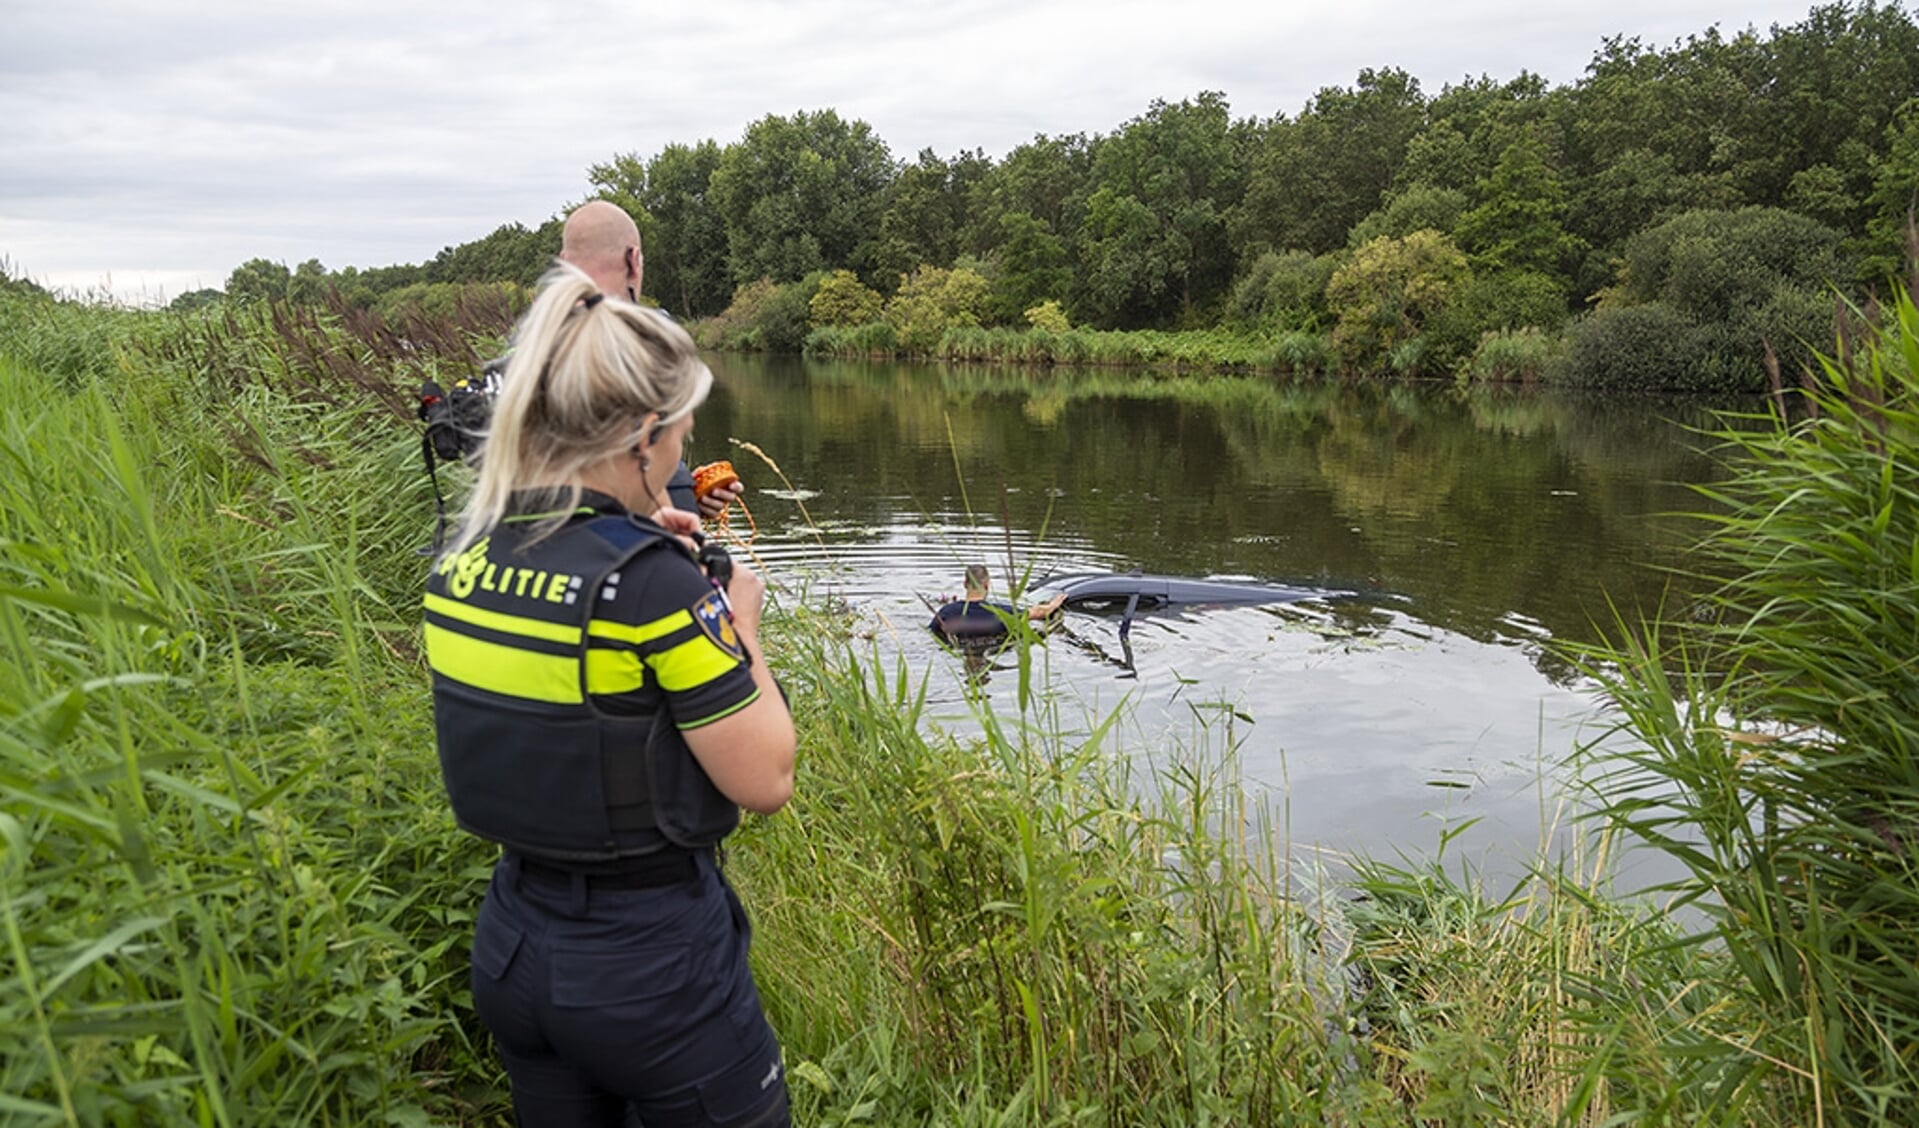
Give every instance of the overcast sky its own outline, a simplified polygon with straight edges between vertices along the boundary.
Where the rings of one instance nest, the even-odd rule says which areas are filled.
[[[249,257],[365,267],[419,261],[513,221],[533,226],[586,195],[585,169],[626,151],[648,158],[669,142],[734,141],[758,117],[827,108],[869,123],[898,158],[979,148],[995,159],[1036,134],[1109,133],[1159,98],[1174,102],[1208,89],[1224,92],[1236,118],[1296,113],[1323,86],[1351,86],[1362,67],[1401,67],[1431,92],[1472,75],[1505,80],[1527,69],[1558,85],[1576,81],[1606,36],[1625,33],[1658,48],[1716,25],[1725,33],[1802,22],[1810,0],[1581,0],[1174,0],[708,0],[695,4],[293,0],[0,0],[0,252],[10,270],[54,287],[112,291],[124,299],[153,302],[223,280]]]

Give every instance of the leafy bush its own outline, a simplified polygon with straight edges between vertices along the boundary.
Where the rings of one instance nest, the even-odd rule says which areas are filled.
[[[1327,306],[1338,320],[1332,336],[1344,360],[1361,368],[1389,363],[1396,347],[1407,340],[1419,336],[1428,320],[1444,310],[1471,276],[1464,254],[1444,235],[1427,229],[1400,239],[1381,237],[1363,246],[1333,274],[1326,291]]]
[[[1475,276],[1460,289],[1454,301],[1438,312],[1429,323],[1425,333],[1434,351],[1437,367],[1448,368],[1469,361],[1485,335],[1535,327],[1550,330],[1558,330],[1568,319],[1567,295],[1562,284],[1551,276],[1531,271],[1503,271]]]
[[[726,349],[748,349],[757,347],[757,338],[748,344],[749,334],[763,307],[772,300],[779,288],[768,276],[737,286],[728,305],[719,315],[694,322],[688,329],[700,347]]]
[[[1843,234],[1808,218],[1782,209],[1749,206],[1735,211],[1699,210],[1686,213],[1632,237],[1626,244],[1622,285],[1606,297],[1607,304],[1660,301],[1696,322],[1737,322],[1765,303],[1782,284],[1818,291],[1850,277],[1853,270],[1841,249]]]
[[[1750,316],[1751,331],[1765,344],[1771,345],[1785,374],[1795,380],[1800,372],[1819,372],[1818,354],[1832,352],[1835,338],[1835,314],[1839,298],[1832,292],[1782,284]],[[1758,384],[1747,385],[1756,391]]]
[[[894,328],[883,320],[850,327],[828,327],[816,328],[807,334],[801,351],[807,356],[828,356],[844,358],[885,358],[894,356],[899,351]]]
[[[1693,384],[1701,379],[1711,342],[1689,318],[1661,302],[1638,305],[1603,307],[1571,323],[1566,331],[1564,350],[1554,372],[1555,379],[1572,386],[1640,391],[1675,389],[1702,390]]]
[[[850,356],[849,335],[845,330],[831,327],[819,327],[811,330],[807,335],[802,346],[802,354],[808,356]]]
[[[977,272],[964,268],[948,269],[924,266],[903,281],[900,288],[886,305],[886,318],[895,327],[901,347],[912,354],[926,354],[932,352],[949,329],[980,325],[990,305],[992,293],[991,284]]]
[[[1069,318],[1058,301],[1050,299],[1024,310],[1023,316],[1028,323],[1036,329],[1048,332],[1064,332],[1071,328]]]
[[[1273,367],[1279,371],[1301,374],[1331,373],[1336,367],[1336,355],[1329,334],[1298,330],[1281,333],[1275,340],[1272,349]]]
[[[750,331],[755,335],[760,349],[771,353],[797,353],[801,351],[807,334],[811,300],[817,280],[809,279],[781,286],[759,308]]]
[[[688,326],[697,344],[709,348],[786,353],[800,353],[807,342],[811,300],[826,275],[816,274],[795,283],[780,285],[765,277],[737,287],[731,304],[719,315]]]
[[[1620,285],[1603,293],[1594,318],[1575,327],[1568,347],[1569,379],[1594,386],[1758,393],[1767,386],[1762,361],[1768,342],[1792,370],[1811,363],[1811,348],[1830,337],[1831,285],[1853,273],[1836,231],[1798,214],[1772,208],[1749,207],[1733,211],[1703,210],[1688,212],[1628,240]],[[1641,357],[1617,372],[1608,371],[1606,353],[1615,350],[1623,358],[1644,352],[1616,339],[1608,329],[1615,308],[1657,305],[1681,321],[1662,314],[1642,315],[1674,331],[1665,363],[1648,365]],[[1586,339],[1596,333],[1605,338],[1605,349]]]
[[[1427,343],[1424,337],[1414,336],[1400,340],[1393,344],[1387,356],[1387,366],[1394,374],[1407,377],[1424,375],[1429,372]]]
[[[861,355],[882,356],[892,356],[899,350],[899,343],[895,329],[889,322],[875,321],[854,328],[851,332],[850,343]]]
[[[833,271],[822,279],[808,306],[810,324],[815,327],[849,327],[877,321],[881,314],[884,301],[878,292],[864,285],[852,271],[843,269]]]
[[[1334,255],[1315,256],[1302,250],[1263,253],[1233,288],[1227,308],[1227,321],[1248,328],[1274,328],[1282,331],[1315,327],[1326,315],[1325,290],[1340,260]]]

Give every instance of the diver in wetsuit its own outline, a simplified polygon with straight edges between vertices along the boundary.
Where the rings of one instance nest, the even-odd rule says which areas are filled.
[[[990,575],[984,564],[971,564],[965,570],[965,598],[948,602],[939,608],[929,626],[936,633],[949,640],[994,638],[1006,635],[1008,621],[1023,617],[1036,621],[1046,619],[1059,609],[1066,597],[1064,593],[1027,609],[1023,613],[1011,603],[989,599]]]

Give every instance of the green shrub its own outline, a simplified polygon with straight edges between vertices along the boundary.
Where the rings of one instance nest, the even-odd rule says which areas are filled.
[[[752,325],[760,350],[775,353],[797,353],[801,351],[807,334],[812,288],[807,280],[780,286],[758,309]]]
[[[1528,271],[1506,271],[1475,276],[1461,288],[1453,301],[1430,320],[1426,334],[1433,347],[1437,368],[1451,368],[1469,360],[1486,334],[1534,327],[1555,331],[1568,321],[1567,293],[1559,281],[1549,275]]]
[[[1701,210],[1689,212],[1635,235],[1626,243],[1622,284],[1605,301],[1636,303],[1659,301],[1699,323],[1741,321],[1785,284],[1818,292],[1852,276],[1852,266],[1842,251],[1843,234],[1804,216],[1777,208],[1749,207],[1733,211]]]
[[[1749,317],[1750,332],[1758,338],[1762,359],[1764,344],[1770,344],[1786,377],[1795,381],[1801,372],[1819,372],[1818,354],[1833,352],[1835,337],[1835,313],[1840,301],[1833,291],[1781,284]],[[1755,376],[1747,386],[1749,390],[1760,390]]]
[[[694,323],[688,327],[700,347],[746,351],[797,353],[803,351],[808,335],[808,321],[811,300],[825,276],[818,273],[798,282],[781,285],[766,277],[737,287],[731,304],[720,315]]]
[[[1331,373],[1336,367],[1336,355],[1329,334],[1298,330],[1280,333],[1275,340],[1272,349],[1273,367],[1281,371],[1302,374]]]
[[[1406,377],[1426,375],[1430,372],[1427,341],[1423,336],[1414,336],[1397,341],[1390,350],[1387,357],[1387,368],[1396,375]]]
[[[940,339],[948,330],[980,325],[992,302],[991,284],[977,272],[964,268],[948,269],[924,266],[903,280],[899,289],[886,305],[886,318],[895,328],[901,348],[911,354],[930,355],[937,349]]]
[[[1568,330],[1567,377],[1571,382],[1600,387],[1737,392],[1760,392],[1768,385],[1762,362],[1768,342],[1792,371],[1811,364],[1812,351],[1831,338],[1832,285],[1852,274],[1839,233],[1803,216],[1773,208],[1750,207],[1734,211],[1703,210],[1685,213],[1628,240],[1620,286],[1601,292],[1595,313]],[[1669,333],[1664,361],[1654,361],[1614,329],[1643,325]],[[1618,317],[1630,308],[1657,308],[1660,312]]]
[[[943,334],[933,351],[934,355],[945,360],[976,362],[998,359],[995,350],[994,331],[975,326],[950,329]]]
[[[1553,369],[1555,380],[1572,386],[1627,391],[1702,390],[1692,385],[1703,377],[1710,342],[1691,320],[1662,302],[1637,305],[1603,307],[1569,324],[1559,365]]]
[[[1565,333],[1565,348],[1554,378],[1573,386],[1642,391],[1658,390],[1745,394],[1762,392],[1769,386],[1763,357],[1770,342],[1789,378],[1810,365],[1820,342],[1831,338],[1833,307],[1828,298],[1803,288],[1782,284],[1766,295],[1758,306],[1729,321],[1698,322],[1663,302],[1626,305],[1608,303],[1570,324]]]
[[[1325,291],[1340,259],[1333,255],[1314,256],[1307,251],[1291,251],[1262,254],[1233,288],[1227,303],[1227,322],[1249,329],[1271,328],[1283,331],[1316,327],[1327,315]]]
[[[823,277],[809,302],[809,322],[814,327],[849,327],[879,320],[883,307],[883,298],[878,292],[866,286],[850,270],[836,270]]]
[[[858,354],[872,356],[893,356],[899,351],[899,344],[895,328],[886,321],[875,321],[854,328],[851,332],[850,341]]]
[[[1037,329],[1048,332],[1064,332],[1071,328],[1070,320],[1060,303],[1055,300],[1050,299],[1024,310],[1023,316],[1028,324]]]
[[[1362,247],[1334,273],[1325,290],[1328,308],[1338,320],[1332,335],[1344,361],[1357,368],[1398,364],[1392,357],[1399,344],[1421,335],[1428,321],[1443,311],[1472,276],[1464,255],[1450,239],[1434,230],[1416,232],[1402,239],[1380,237]]]
[[[803,343],[802,352],[805,356],[842,357],[851,355],[848,343],[850,335],[846,330],[834,327],[816,327],[808,333]]]

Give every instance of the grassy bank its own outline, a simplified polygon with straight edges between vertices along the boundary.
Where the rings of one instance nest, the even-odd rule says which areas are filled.
[[[8,973],[0,978],[0,1121],[25,1124],[507,1123],[501,1075],[466,998],[466,947],[490,852],[454,829],[440,794],[414,604],[433,505],[406,396],[420,375],[455,373],[487,349],[497,326],[443,324],[434,334],[281,309],[134,316],[0,293],[0,452],[0,843],[0,905]],[[1549,865],[1515,889],[1482,890],[1434,862],[1364,865],[1358,883],[1328,888],[1236,781],[1230,730],[1199,727],[1161,773],[1135,776],[1111,719],[1060,714],[1039,669],[1015,714],[982,717],[977,741],[923,735],[920,678],[852,640],[847,622],[785,606],[770,646],[804,721],[798,797],[785,813],[748,822],[728,860],[756,922],[755,968],[784,1045],[800,1124],[1399,1124],[1810,1123],[1832,1097],[1804,1081],[1824,1059],[1776,1034],[1786,1019],[1751,983],[1734,933],[1684,945],[1665,916],[1608,898],[1601,855],[1582,873]]]
[[[1149,367],[1184,372],[1251,372],[1310,375],[1333,375],[1339,368],[1328,335],[1303,331],[1278,334],[1237,333],[1224,330],[1186,331],[1064,329],[1060,330],[968,327],[946,330],[928,350],[904,348],[885,322],[854,327],[814,329],[803,343],[806,355],[850,359],[896,357],[939,361],[1093,368]]]

